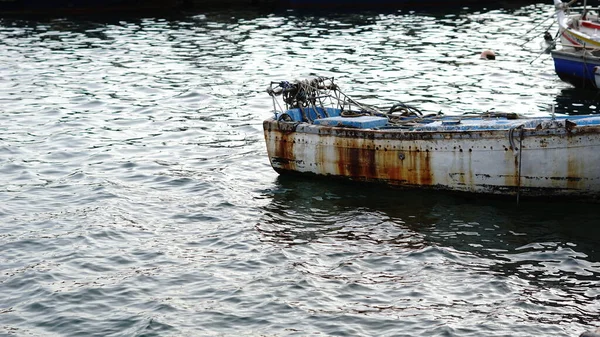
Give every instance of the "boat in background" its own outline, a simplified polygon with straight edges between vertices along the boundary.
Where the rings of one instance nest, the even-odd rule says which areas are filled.
[[[386,8],[393,9],[407,8],[416,9],[439,9],[460,8],[472,6],[493,6],[504,5],[512,3],[531,4],[531,1],[523,0],[505,0],[501,2],[487,2],[483,3],[479,0],[279,0],[280,6],[285,8],[302,9],[333,9],[337,10]]]
[[[563,81],[569,83],[577,88],[588,89],[596,89],[600,88],[596,79],[596,73],[600,66],[600,23],[598,15],[590,12],[584,7],[581,13],[575,14],[571,13],[570,3],[564,3],[559,0],[554,0],[556,11],[557,21],[559,28],[559,38],[558,49],[550,51],[553,60],[556,74]]]
[[[596,49],[600,49],[600,23],[598,15],[590,12],[584,7],[581,13],[571,13],[570,9],[570,5],[573,1],[568,3],[564,3],[560,0],[554,0],[554,2],[559,30],[561,45],[565,47],[581,48]]]
[[[0,15],[34,15],[38,16],[55,15],[90,15],[114,13],[136,13],[160,10],[172,10],[184,5],[185,0],[148,0],[144,1],[136,0],[0,0]]]
[[[448,0],[445,1],[441,0],[426,1],[420,0],[281,0],[283,6],[290,8],[303,9],[345,9],[368,8],[390,8],[409,7],[413,8],[417,7],[428,7],[443,8],[464,6],[470,3],[477,3],[477,0],[462,0],[464,1]]]
[[[600,66],[600,50],[583,49],[579,50],[572,48],[564,47],[560,49],[551,51],[551,55],[553,59],[555,71],[557,75],[561,80],[570,84],[577,88],[597,90],[600,86],[600,77],[596,74]]]
[[[349,179],[354,181],[375,182],[404,187],[500,195],[539,197],[579,197],[597,199],[600,193],[600,115],[573,116],[551,116],[543,118],[527,118],[516,113],[491,113],[451,116],[440,114],[424,114],[414,106],[398,103],[385,110],[363,104],[344,94],[332,78],[319,77],[301,81],[272,82],[267,91],[273,99],[274,115],[263,122],[263,126],[268,156],[273,169],[280,174],[298,174]]]

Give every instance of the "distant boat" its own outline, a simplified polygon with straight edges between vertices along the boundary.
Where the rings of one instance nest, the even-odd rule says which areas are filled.
[[[296,8],[331,8],[340,9],[369,8],[379,7],[380,8],[384,7],[413,6],[441,6],[439,5],[447,6],[452,2],[454,6],[459,3],[464,5],[465,1],[438,1],[398,0],[282,0],[283,3],[289,7]]]
[[[600,77],[596,74],[600,66],[600,51],[586,50],[588,49],[577,50],[573,48],[564,48],[551,51],[551,55],[553,59],[555,71],[558,76],[561,80],[570,84],[577,88],[597,90],[600,86]]]
[[[438,114],[425,115],[418,109],[407,104],[399,103],[384,111],[361,103],[344,94],[331,78],[320,77],[313,79],[289,82],[272,82],[268,90],[273,99],[274,115],[262,122],[269,160],[275,171],[281,174],[298,174],[382,183],[402,187],[503,195],[556,197],[561,196],[598,198],[600,192],[600,116],[551,116],[544,118],[527,118],[515,113],[485,113],[472,115],[446,116]]]
[[[570,7],[566,4],[559,0],[554,0],[559,30],[560,42],[557,50],[550,51],[554,62],[555,71],[561,80],[571,84],[577,88],[592,89],[597,89],[600,87],[596,83],[596,73],[600,66],[600,23],[597,15],[587,13],[586,9],[582,9],[582,13],[574,14],[570,12]]]
[[[598,15],[589,13],[585,7],[581,13],[571,13],[569,3],[564,3],[560,0],[554,0],[554,4],[556,9],[557,20],[562,45],[566,47],[570,47],[596,49],[600,47],[600,24]]]
[[[404,7],[411,8],[457,8],[474,5],[481,6],[483,1],[477,0],[391,0],[279,0],[280,4],[285,7],[304,9],[358,9],[362,8],[366,9],[371,8],[400,8]],[[509,2],[524,2],[524,0],[504,0],[504,3]],[[484,4],[495,6],[498,2],[494,3],[490,2]]]
[[[151,10],[168,9],[174,9],[181,5],[182,0],[148,0],[144,1],[134,0],[0,0],[0,14],[7,15],[43,15],[66,14],[92,14],[119,13],[128,12],[133,13]]]

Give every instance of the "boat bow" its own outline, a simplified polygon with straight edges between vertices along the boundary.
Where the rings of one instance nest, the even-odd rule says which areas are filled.
[[[588,14],[585,9],[581,14],[570,14],[570,5],[575,2],[564,3],[559,0],[554,0],[558,25],[561,38],[561,43],[564,47],[568,47],[592,49],[600,49],[600,23],[597,15]]]

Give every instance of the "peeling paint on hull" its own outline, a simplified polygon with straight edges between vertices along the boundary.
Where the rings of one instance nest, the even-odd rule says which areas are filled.
[[[272,166],[279,173],[302,173],[337,177],[370,182],[380,182],[399,186],[506,195],[541,196],[564,196],[597,197],[600,193],[600,125],[577,126],[570,128],[525,128],[519,152],[510,141],[510,130],[419,131],[398,129],[360,129],[314,125],[308,123],[286,122],[267,119],[263,125],[268,155]]]

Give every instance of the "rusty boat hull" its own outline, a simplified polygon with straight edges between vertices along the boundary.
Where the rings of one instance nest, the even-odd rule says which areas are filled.
[[[440,127],[435,130],[361,129],[281,121],[271,118],[263,122],[267,151],[271,165],[279,174],[300,173],[343,178],[360,181],[377,182],[406,187],[437,189],[489,194],[543,196],[574,196],[597,197],[600,193],[600,125],[568,126],[572,122],[566,120],[557,127],[522,128],[515,137],[515,129],[499,129],[445,130]],[[596,120],[600,121],[599,117],[589,117]]]
[[[515,114],[486,116],[410,116],[401,118],[400,122],[390,114],[373,113],[363,110],[360,114],[343,114],[348,108],[341,105],[335,108],[319,108],[319,103],[301,107],[292,97],[307,97],[308,88],[305,84],[300,94],[295,91],[284,100],[297,106],[274,111],[274,116],[263,121],[264,134],[268,156],[273,169],[280,174],[301,174],[341,178],[365,182],[374,182],[403,187],[501,195],[560,197],[583,197],[596,199],[600,194],[600,116],[550,116],[542,118],[525,118]],[[322,91],[317,90],[313,97],[323,97]],[[324,88],[320,81],[316,88]]]

